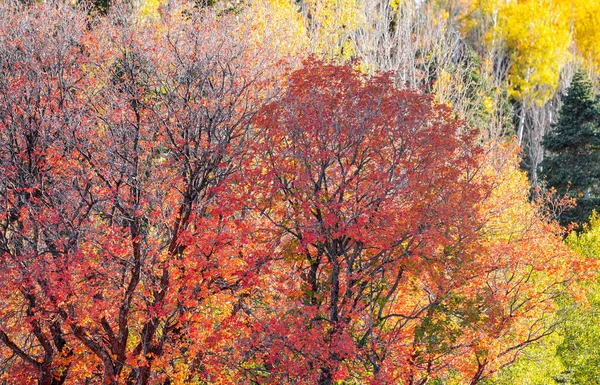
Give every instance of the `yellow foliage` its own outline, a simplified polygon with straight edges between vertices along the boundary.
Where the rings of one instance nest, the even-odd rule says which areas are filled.
[[[483,215],[488,215],[488,219],[482,231],[488,239],[488,249],[499,266],[503,266],[488,277],[487,284],[504,300],[511,305],[504,309],[507,314],[513,311],[512,304],[520,303],[524,306],[518,311],[524,311],[527,315],[519,319],[513,318],[511,330],[506,339],[497,339],[498,346],[489,346],[492,351],[496,349],[503,350],[515,341],[526,340],[530,331],[542,332],[546,328],[551,331],[556,320],[555,312],[557,307],[554,297],[567,291],[566,286],[559,282],[567,282],[575,278],[574,272],[582,271],[582,266],[589,266],[589,262],[584,258],[577,258],[562,242],[558,234],[561,228],[555,223],[550,223],[546,221],[539,206],[529,201],[529,186],[526,174],[519,169],[518,148],[513,143],[507,146],[500,143],[488,149],[486,165],[483,170],[483,175],[492,179],[494,187],[485,203],[481,208]],[[507,357],[500,354],[496,364],[500,367],[505,364]],[[536,308],[528,308],[529,301],[537,302]],[[513,291],[515,282],[519,282],[517,291]]]
[[[249,21],[254,27],[256,42],[267,41],[276,46],[278,51],[286,55],[291,55],[311,53],[323,58],[348,60],[356,56],[356,47],[351,38],[352,33],[364,25],[361,0],[309,0],[299,3],[293,0],[257,0],[245,11],[249,17]]]
[[[167,1],[165,0],[141,0],[139,4],[139,12],[142,19],[147,19],[156,20],[160,18],[160,10],[161,5]]]
[[[489,114],[493,113],[494,109],[494,103],[491,97],[487,96],[485,96],[482,103],[484,107],[484,111]]]
[[[308,41],[307,34],[303,19],[297,6],[292,1],[286,0],[256,0],[246,12],[253,36],[252,37],[258,45],[262,45],[267,41],[278,52],[283,55],[294,55],[302,53],[308,46]]]
[[[326,58],[333,58],[340,57],[349,59],[354,51],[353,43],[349,39],[351,32],[359,28],[364,22],[361,11],[361,2],[358,0],[306,0],[303,4],[301,8],[309,38],[311,51]]]
[[[574,22],[574,39],[584,58],[588,60],[596,68],[600,68],[600,46],[598,43],[600,40],[600,1],[596,0],[576,0],[574,3],[574,10],[573,14]]]
[[[560,72],[569,59],[569,49],[571,42],[569,17],[564,8],[550,0],[529,0],[527,1],[512,1],[498,9],[498,23],[495,32],[503,39],[510,54],[512,64],[510,71],[511,95],[518,99],[543,104],[552,97],[559,83]]]
[[[389,3],[389,4],[395,12],[396,11],[397,11],[399,7],[403,0],[390,0]]]
[[[600,217],[596,211],[593,212],[589,219],[589,223],[583,224],[583,230],[579,235],[576,231],[571,232],[566,239],[566,243],[574,250],[585,257],[598,259],[600,256]]]
[[[478,0],[477,3],[477,8],[482,10],[485,14],[497,14],[498,10],[504,6],[507,2],[506,0]]]

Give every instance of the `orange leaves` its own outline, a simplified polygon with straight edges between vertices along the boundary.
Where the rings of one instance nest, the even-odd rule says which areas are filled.
[[[243,42],[222,28],[228,18],[197,12],[188,13],[185,19],[165,14],[165,30],[136,24],[125,16],[118,24],[108,17],[92,25],[67,25],[71,20],[56,19],[55,9],[84,19],[86,13],[45,4],[16,10],[3,8],[2,38],[12,50],[0,64],[0,84],[3,88],[0,109],[8,117],[0,123],[0,166],[5,173],[0,185],[8,198],[0,204],[8,219],[2,221],[5,237],[0,246],[10,264],[3,272],[2,290],[22,312],[2,312],[1,325],[26,325],[7,329],[16,346],[26,346],[22,358],[61,372],[61,381],[72,381],[70,367],[81,378],[101,373],[104,381],[131,381],[145,384],[165,377],[166,369],[188,361],[187,381],[200,375],[206,354],[219,346],[210,336],[235,311],[238,290],[251,286],[257,277],[253,271],[262,259],[259,248],[247,243],[248,224],[240,220],[243,200],[230,179],[241,179],[237,167],[243,157],[250,119],[265,90],[257,50],[243,51]],[[49,25],[63,25],[53,38],[38,45],[27,32],[6,27],[34,10],[51,9],[52,23],[40,18],[38,30],[44,32]],[[48,61],[40,64],[64,69],[63,79],[36,64],[36,54]],[[79,28],[62,46],[63,31]],[[43,384],[48,373],[40,371],[38,380]],[[24,345],[32,332],[36,343]],[[65,57],[56,54],[55,49],[64,49]],[[241,28],[232,18],[230,26]],[[27,53],[20,49],[27,42]]]
[[[387,76],[368,78],[348,67],[329,65],[312,59],[290,76],[283,97],[263,108],[255,120],[262,134],[254,150],[255,195],[270,197],[256,209],[271,223],[273,279],[265,279],[261,290],[264,300],[255,316],[285,320],[261,334],[262,338],[275,339],[271,345],[260,347],[269,351],[287,349],[297,363],[302,362],[311,380],[329,384],[337,376],[375,378],[382,383],[401,379],[406,382],[445,375],[450,367],[464,380],[475,382],[505,363],[513,346],[529,343],[552,329],[544,314],[553,310],[552,298],[562,284],[573,276],[563,266],[570,257],[552,226],[541,219],[539,210],[527,200],[526,182],[512,165],[515,156],[505,149],[499,154],[485,153],[473,143],[474,133],[452,118],[450,109],[434,105],[429,98],[414,92],[396,90]],[[352,347],[350,355],[370,369],[360,374],[349,366],[339,349]],[[289,362],[284,359],[269,362],[271,376],[290,375]]]
[[[346,373],[341,347],[356,349],[351,355],[360,357],[376,372],[385,363],[384,350],[397,348],[411,338],[411,319],[417,320],[430,305],[416,298],[404,307],[394,299],[412,295],[404,274],[422,278],[430,300],[434,303],[452,287],[453,274],[461,275],[460,269],[449,269],[450,258],[440,259],[440,250],[454,250],[451,255],[458,263],[466,262],[458,239],[474,239],[474,199],[478,199],[480,184],[465,177],[476,165],[474,154],[480,153],[470,142],[469,135],[459,135],[460,124],[450,119],[448,110],[433,104],[429,98],[416,92],[396,90],[387,75],[369,78],[348,67],[336,66],[308,60],[303,68],[290,76],[286,92],[280,100],[264,108],[256,120],[264,132],[258,145],[259,170],[267,169],[263,176],[274,178],[264,186],[273,193],[273,200],[261,210],[276,226],[273,233],[283,242],[299,241],[301,245],[293,264],[280,266],[279,274],[303,276],[302,296],[287,282],[278,289],[313,315],[300,316],[297,322],[306,322],[306,330],[286,329],[284,338],[305,341],[308,333],[320,335],[310,350],[323,362],[311,371],[314,377],[329,382],[335,373]],[[280,313],[297,318],[292,306]],[[409,322],[393,322],[403,317]],[[400,336],[392,346],[389,341]]]
[[[66,384],[83,378],[110,383],[218,383],[331,384],[338,380],[378,384],[422,381],[455,373],[464,382],[493,371],[507,362],[511,351],[548,331],[546,317],[558,288],[585,265],[561,248],[553,226],[540,218],[540,210],[528,202],[525,182],[509,150],[490,155],[474,144],[474,133],[430,97],[416,91],[397,90],[389,74],[367,76],[349,66],[337,66],[309,58],[283,82],[255,42],[239,40],[240,20],[204,11],[170,14],[165,10],[160,24],[141,24],[126,18],[100,20],[64,42],[69,62],[59,62],[54,39],[40,46],[28,31],[6,37],[14,63],[0,62],[0,146],[1,189],[0,249],[2,253],[0,330],[6,334],[1,355],[14,357],[5,370],[26,383],[25,369],[47,367]],[[63,78],[43,67],[53,61],[64,69]],[[4,30],[18,18],[5,13],[0,26]],[[38,382],[48,381],[48,372],[37,370]],[[33,56],[37,52],[47,53],[40,65]]]

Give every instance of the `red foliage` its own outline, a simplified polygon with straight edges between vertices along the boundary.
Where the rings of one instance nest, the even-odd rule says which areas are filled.
[[[438,304],[443,293],[461,282],[471,271],[461,268],[473,260],[471,252],[480,226],[475,205],[487,191],[486,186],[474,179],[479,151],[472,143],[472,133],[460,122],[453,119],[448,108],[434,104],[430,97],[417,92],[397,90],[387,74],[369,78],[350,68],[309,61],[290,77],[286,93],[280,100],[264,107],[256,120],[261,130],[255,181],[265,179],[258,194],[264,201],[261,212],[269,219],[278,255],[277,274],[287,277],[271,284],[287,298],[272,308],[275,317],[266,331],[280,348],[268,347],[278,363],[277,370],[285,383],[329,383],[348,372],[357,375],[371,373],[377,381],[407,380],[411,359],[407,345],[413,340],[418,320]],[[417,299],[411,292],[426,290],[430,300]],[[301,368],[296,378],[290,368]],[[361,371],[356,365],[366,365]]]
[[[353,69],[310,60],[290,76],[284,96],[263,108],[256,120],[261,135],[255,149],[253,188],[260,215],[267,219],[273,253],[272,276],[264,279],[253,316],[262,318],[262,328],[255,330],[254,338],[262,341],[253,347],[265,358],[252,380],[260,383],[266,369],[270,376],[266,382],[298,384],[330,384],[341,378],[380,384],[424,384],[427,380],[454,372],[466,382],[476,383],[505,363],[507,356],[548,332],[545,316],[558,289],[550,289],[571,276],[565,269],[535,287],[530,277],[533,270],[562,268],[570,255],[528,202],[520,180],[490,179],[490,156],[474,143],[474,133],[453,117],[449,108],[435,104],[430,97],[414,91],[398,91],[388,75],[366,76]],[[515,224],[508,239],[494,227],[503,220]],[[502,164],[511,173],[513,164]],[[544,253],[544,262],[536,261]]]
[[[310,60],[286,79],[284,92],[275,99],[277,68],[261,50],[240,37],[236,17],[195,10],[162,12],[162,23],[141,22],[123,9],[93,22],[80,10],[51,1],[23,6],[0,4],[0,252],[3,258],[0,273],[0,351],[3,376],[9,383],[55,385],[71,383],[138,384],[232,383],[329,384],[342,379],[375,384],[419,384],[457,372],[472,385],[513,359],[523,346],[543,336],[552,328],[545,323],[557,287],[586,266],[565,263],[568,257],[550,226],[527,200],[522,181],[510,160],[513,154],[491,157],[474,143],[474,133],[426,94],[396,89],[389,75],[367,76],[354,69]]]
[[[33,5],[19,9],[3,8],[3,32],[1,124],[3,212],[1,249],[4,261],[1,289],[6,299],[0,337],[12,358],[32,368],[23,372],[21,364],[7,366],[6,373],[20,383],[56,384],[84,377],[93,382],[141,384],[163,382],[170,377],[189,381],[199,375],[206,376],[203,360],[219,339],[219,325],[229,317],[239,291],[252,284],[254,267],[260,262],[244,240],[248,225],[239,221],[240,201],[232,182],[246,150],[250,120],[263,93],[257,53],[229,34],[226,18],[197,13],[182,19],[175,14],[159,26],[142,25],[122,14],[108,17],[86,33],[85,14],[65,5]]]

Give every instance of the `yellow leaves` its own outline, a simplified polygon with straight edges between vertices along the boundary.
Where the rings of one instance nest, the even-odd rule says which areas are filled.
[[[552,97],[558,85],[561,70],[572,58],[570,47],[574,41],[581,56],[593,67],[597,68],[600,63],[600,47],[597,43],[600,39],[600,0],[534,0],[516,1],[496,0],[486,1],[480,0],[477,7],[479,11],[490,23],[490,28],[484,31],[485,41],[492,50],[497,49],[499,44],[504,47],[511,59],[511,66],[509,70],[510,92],[514,98],[531,103],[543,104]],[[478,17],[473,13],[472,18]]]
[[[79,359],[75,360],[69,368],[72,378],[76,378],[80,380],[87,379],[92,377],[95,369],[99,363],[95,356],[86,352],[80,352],[81,346],[74,346],[74,351],[78,356],[82,356]]]
[[[579,235],[573,230],[566,239],[566,243],[574,250],[585,257],[592,258],[600,258],[600,217],[596,211],[594,211],[590,217],[589,224],[583,224],[583,231]]]
[[[478,8],[482,10],[485,14],[493,14],[497,13],[500,8],[505,5],[508,1],[504,0],[478,0]]]
[[[441,15],[440,13],[440,18],[444,20],[448,20],[450,15],[449,14],[447,10],[442,10]]]
[[[404,0],[390,0],[389,3],[389,4],[395,12],[397,11],[400,5],[403,1]]]
[[[354,43],[351,39],[346,39],[342,44],[341,49],[341,53],[340,54],[343,60],[349,60],[353,58],[356,54],[356,48]]]
[[[436,80],[434,86],[435,101],[439,103],[446,105],[454,110],[459,119],[465,119],[465,116],[459,110],[454,108],[455,107],[452,101],[454,96],[465,92],[466,85],[464,81],[461,77],[463,73],[451,73],[445,70],[441,70],[440,74]]]
[[[482,213],[487,219],[483,230],[494,242],[510,242],[518,234],[526,230],[531,219],[534,215],[532,206],[528,200],[529,186],[525,172],[521,171],[518,164],[517,147],[510,143],[490,144],[486,151],[485,159],[483,161],[482,177],[493,182],[493,187],[484,203],[481,207]]]
[[[600,1],[596,0],[576,0],[574,4],[573,16],[574,20],[574,38],[578,48],[581,52],[584,58],[588,60],[594,67],[599,68],[600,64],[600,47],[598,43],[600,40]]]
[[[360,27],[364,21],[362,17],[360,0],[308,0],[303,5],[301,10],[304,17],[310,40],[311,51],[326,58],[334,58],[340,56],[345,56],[341,49],[344,44],[348,44],[348,40],[350,33]]]
[[[489,114],[493,113],[494,109],[494,103],[491,97],[487,96],[486,95],[483,99],[482,103],[484,107],[484,111]]]
[[[354,42],[350,38],[352,33],[363,26],[364,20],[361,1],[355,0],[310,0],[303,2],[299,6],[293,0],[260,0],[253,3],[251,7],[246,10],[250,15],[249,19],[253,26],[253,34],[257,42],[268,42],[276,47],[277,51],[286,55],[305,54],[309,52],[328,59],[340,58],[344,60],[351,59],[356,53]]]
[[[249,29],[251,38],[256,44],[261,45],[267,42],[272,45],[276,52],[280,53],[284,56],[301,54],[308,46],[308,40],[306,31],[302,17],[297,6],[292,2],[288,0],[257,0],[247,11],[248,21],[251,26]]]
[[[166,2],[163,0],[142,0],[140,3],[139,14],[140,12],[140,17],[144,20],[150,19],[151,20],[158,20],[161,15],[160,9],[161,5]]]
[[[557,88],[561,70],[568,61],[570,56],[568,51],[571,41],[569,20],[563,9],[548,0],[530,0],[522,2],[510,2],[499,9],[498,18],[498,24],[495,31],[504,41],[511,58],[512,66],[510,70],[511,94],[518,99],[542,104],[551,98]]]
[[[473,36],[482,36],[491,56],[503,51],[510,60],[508,75],[511,88],[510,95],[521,102],[543,104],[553,96],[558,86],[561,71],[573,58],[572,44],[575,42],[581,56],[594,66],[600,65],[600,50],[597,43],[600,37],[600,3],[596,0],[478,0],[476,8],[469,17],[480,22],[480,29]]]
[[[190,367],[189,363],[184,360],[180,360],[175,362],[172,367],[168,367],[167,372],[168,376],[171,381],[172,385],[184,385],[189,384],[190,373],[189,368]]]

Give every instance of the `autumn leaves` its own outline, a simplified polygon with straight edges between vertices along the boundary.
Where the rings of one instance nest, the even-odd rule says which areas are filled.
[[[461,122],[451,119],[448,109],[434,105],[428,97],[416,92],[397,90],[388,76],[367,77],[352,68],[307,61],[302,69],[291,74],[283,96],[260,111],[255,121],[265,137],[258,145],[261,162],[272,195],[260,213],[272,223],[273,237],[282,249],[282,257],[270,262],[279,277],[288,277],[281,283],[271,281],[278,293],[288,293],[286,305],[271,300],[278,327],[266,330],[264,340],[284,341],[291,347],[270,348],[266,353],[277,363],[269,372],[281,378],[291,376],[290,366],[302,365],[302,373],[281,383],[326,383],[351,378],[363,382],[390,383],[414,381],[437,373],[433,366],[422,374],[424,360],[435,360],[433,352],[421,351],[422,342],[415,334],[421,320],[436,313],[436,308],[464,277],[474,271],[458,266],[469,264],[469,244],[476,240],[477,216],[475,204],[485,186],[466,176],[475,171],[478,151],[473,145],[471,135],[460,135]],[[472,151],[463,152],[461,146],[470,147]]]
[[[237,16],[190,8],[172,10],[158,23],[142,22],[134,15],[120,12],[91,22],[82,11],[57,3],[1,7],[0,105],[1,275],[0,334],[3,376],[9,383],[30,384],[227,384],[332,384],[338,382],[385,384],[423,384],[434,378],[474,384],[514,358],[514,352],[548,332],[553,324],[545,321],[553,300],[578,268],[546,222],[526,199],[526,183],[508,152],[477,146],[472,131],[424,93],[398,90],[388,74],[368,76],[348,65],[329,64],[315,59],[275,61],[266,47],[231,33],[243,29]]]

